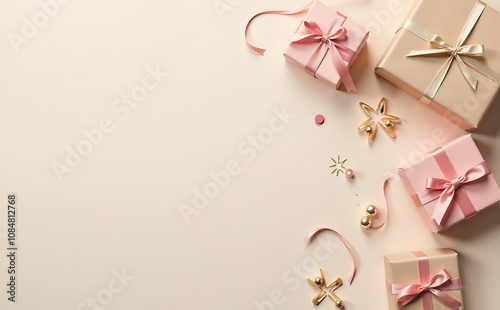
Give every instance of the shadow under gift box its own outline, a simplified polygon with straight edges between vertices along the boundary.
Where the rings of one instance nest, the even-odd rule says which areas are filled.
[[[323,32],[327,32],[333,22],[335,27],[345,27],[347,31],[347,38],[338,42],[338,44],[348,48],[355,52],[351,58],[343,59],[342,61],[344,66],[348,68],[353,64],[366,42],[370,32],[347,17],[333,10],[317,0],[312,6],[303,20],[317,23]],[[339,73],[336,70],[331,55],[332,51],[324,49],[327,52],[319,55],[317,61],[314,61],[314,69],[318,69],[312,74],[319,79],[336,89],[342,84]],[[319,45],[323,44],[322,42],[304,43],[290,43],[284,54],[285,58],[292,63],[302,68],[307,66]],[[304,27],[304,22],[302,22],[296,32],[300,32]]]
[[[483,56],[474,57],[463,55],[458,55],[467,63],[480,63],[491,71],[487,75],[498,77],[490,78],[467,65],[468,69],[478,81],[476,91],[471,87],[460,70],[457,59],[453,59],[449,71],[434,97],[429,99],[425,95],[440,70],[451,55],[444,53],[437,55],[406,57],[412,51],[419,51],[437,48],[404,27],[411,21],[431,35],[438,35],[446,41],[451,47],[456,48],[461,33],[477,3],[484,4],[475,0],[417,0],[414,4],[401,28],[397,32],[375,69],[376,74],[382,77],[455,123],[464,129],[469,130],[476,128],[489,108],[498,92],[500,81],[496,81],[500,75],[500,41],[497,33],[500,26],[500,13],[489,7],[485,7],[466,40],[462,45],[484,45],[485,52]]]
[[[500,200],[500,189],[492,174],[487,174],[476,181],[456,185],[454,196],[447,208],[448,211],[440,225],[434,219],[435,209],[440,207],[440,197],[445,190],[433,190],[427,188],[428,178],[435,178],[451,182],[467,174],[470,169],[482,164],[484,160],[470,134],[456,139],[426,155],[423,159],[412,164],[398,169],[399,174],[429,228],[433,232],[440,232],[469,218],[486,209]]]
[[[426,276],[431,279],[437,274],[441,273],[444,268],[450,277],[449,283],[454,282],[449,286],[444,285],[438,288],[450,296],[454,299],[463,304],[463,298],[461,288],[460,272],[457,253],[450,249],[439,249],[435,250],[396,254],[385,256],[385,263],[386,283],[388,292],[389,310],[420,310],[424,309],[443,310],[450,310],[450,307],[442,303],[435,295],[428,291],[422,294],[415,296],[411,302],[403,306],[398,305],[397,298],[398,300],[397,290],[393,291],[393,285],[400,287],[415,284],[424,284],[429,281],[421,278]],[[433,307],[424,307],[424,298],[431,299]],[[461,305],[460,310],[466,309]]]

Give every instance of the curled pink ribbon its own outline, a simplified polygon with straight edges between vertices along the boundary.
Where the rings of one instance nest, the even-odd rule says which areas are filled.
[[[278,15],[292,15],[301,14],[308,10],[311,6],[316,0],[313,0],[302,7],[294,10],[275,10],[265,11],[258,13],[251,17],[249,21],[247,23],[245,29],[245,35],[246,43],[249,48],[256,53],[260,55],[264,55],[265,49],[260,48],[249,43],[248,38],[248,30],[251,23],[255,18],[261,15],[271,14]]]
[[[344,236],[333,229],[324,227],[322,228],[318,228],[312,231],[306,236],[305,241],[307,245],[310,241],[311,241],[319,234],[324,231],[326,231],[333,232],[343,243],[349,252],[352,259],[352,266],[350,275],[348,280],[349,284],[352,284],[356,271],[356,261],[352,247],[345,237]]]
[[[387,202],[387,192],[386,194],[388,184],[390,177],[391,176],[387,175],[383,183],[383,193],[384,201],[386,208],[386,213],[384,219],[379,225],[373,226],[372,225],[372,230],[377,230],[383,227],[386,223],[388,219],[389,213],[389,206]]]
[[[491,173],[490,169],[484,161],[468,170],[465,174],[453,179],[444,179],[429,177],[426,182],[426,188],[435,191],[442,191],[432,216],[439,226],[451,209],[450,207],[454,199],[456,190],[457,190],[464,185],[481,180]]]
[[[304,21],[302,29],[298,32],[288,37],[291,43],[302,44],[319,43],[305,68],[313,77],[321,64],[320,60],[318,63],[317,59],[322,59],[329,51],[336,71],[339,75],[340,79],[348,92],[357,90],[346,65],[346,61],[355,57],[355,51],[341,44],[341,41],[345,41],[347,38],[347,29],[342,26],[335,28],[325,32],[320,28],[318,24],[314,22]]]
[[[397,301],[398,305],[402,306],[406,305],[424,293],[429,292],[436,296],[438,299],[451,309],[458,310],[462,304],[456,299],[442,290],[444,287],[447,290],[461,289],[461,281],[457,280],[452,280],[446,269],[443,269],[431,278],[429,283],[407,285],[402,288],[397,296]]]

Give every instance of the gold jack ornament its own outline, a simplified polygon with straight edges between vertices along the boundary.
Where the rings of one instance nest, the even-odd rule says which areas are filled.
[[[337,308],[343,309],[344,305],[343,301],[334,293],[335,290],[341,286],[342,286],[343,282],[341,278],[337,278],[335,281],[328,285],[327,286],[326,282],[322,268],[320,271],[320,276],[315,278],[312,280],[308,278],[307,281],[321,290],[313,297],[312,302],[314,305],[318,305],[328,296],[335,304]]]

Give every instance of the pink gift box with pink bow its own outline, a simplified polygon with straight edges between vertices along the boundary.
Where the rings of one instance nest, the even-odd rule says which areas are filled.
[[[471,135],[465,135],[429,153],[421,160],[411,165],[399,169],[399,174],[431,231],[440,232],[469,218],[486,209],[500,200],[500,189],[489,168],[478,149]]]
[[[342,82],[348,91],[355,91],[356,89],[349,73],[349,69],[366,43],[369,33],[366,29],[342,14],[333,10],[317,0],[312,6],[294,35],[288,37],[290,44],[284,54],[285,58],[292,63],[302,68],[311,75],[325,82],[332,87],[338,88]]]

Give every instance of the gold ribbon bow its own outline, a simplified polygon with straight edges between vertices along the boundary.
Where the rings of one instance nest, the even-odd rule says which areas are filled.
[[[408,57],[449,55],[448,59],[440,69],[432,82],[423,95],[429,100],[433,100],[442,84],[454,60],[456,60],[460,70],[471,87],[476,90],[478,81],[471,71],[468,66],[470,66],[498,84],[500,84],[500,75],[487,67],[484,63],[470,57],[479,57],[483,56],[485,52],[484,45],[480,44],[467,45],[463,45],[482,14],[487,5],[478,0],[475,5],[459,37],[456,48],[446,42],[443,38],[438,35],[433,35],[410,20],[406,22],[403,28],[411,32],[429,43],[434,49],[419,50],[415,50],[406,55]]]
[[[406,56],[408,57],[445,54],[450,56],[440,70],[438,74],[438,78],[439,84],[442,83],[454,59],[456,60],[462,73],[472,88],[476,91],[478,79],[475,77],[460,56],[466,56],[479,57],[484,55],[484,45],[480,44],[470,45],[461,45],[463,42],[458,45],[458,48],[454,48],[438,35],[434,35],[429,44],[436,49],[412,51]],[[461,38],[462,41],[465,38]]]

